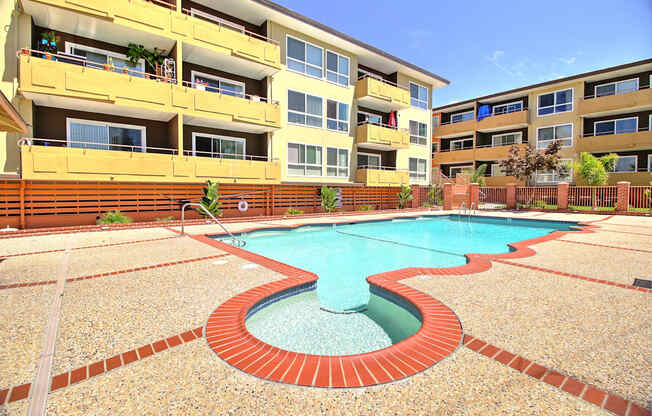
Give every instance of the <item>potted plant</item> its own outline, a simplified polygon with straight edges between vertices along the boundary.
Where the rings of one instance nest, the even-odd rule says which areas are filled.
[[[202,79],[197,79],[195,82],[195,88],[199,90],[205,91],[207,85],[208,85],[207,81],[201,80]]]
[[[49,60],[55,60],[52,55],[57,53],[57,44],[56,37],[54,31],[50,31],[48,32],[43,32],[40,45],[40,49],[45,52],[47,52],[44,57]]]
[[[108,61],[105,65],[104,63],[104,70],[109,71],[110,71],[113,63],[112,58],[113,57],[108,57]]]
[[[149,51],[142,45],[131,43],[128,46],[127,55],[129,62],[133,67],[137,66],[140,60],[144,59],[146,63],[146,72],[155,74],[158,76],[162,75],[162,65],[166,57],[164,50],[159,50],[155,47],[153,51]]]

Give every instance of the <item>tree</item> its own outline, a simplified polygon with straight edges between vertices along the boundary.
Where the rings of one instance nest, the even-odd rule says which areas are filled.
[[[414,197],[413,197],[412,193],[411,186],[407,185],[402,185],[401,187],[401,191],[397,194],[398,198],[398,205],[399,209],[404,209],[406,206],[408,201],[412,201]]]
[[[515,145],[510,148],[508,158],[499,163],[507,176],[513,176],[520,180],[525,181],[528,186],[534,186],[534,176],[537,170],[548,171],[554,171],[565,175],[568,171],[568,167],[562,163],[559,154],[562,144],[558,141],[554,141],[543,151],[537,150],[529,146],[525,146],[525,152],[521,151],[521,147]]]
[[[334,212],[337,206],[337,190],[334,188],[330,188],[323,184],[320,192],[321,198],[321,203],[324,208],[326,212],[330,213]]]
[[[473,171],[473,172],[470,179],[470,183],[477,183],[481,186],[485,186],[485,178],[484,176],[487,169],[487,164],[483,164]]]
[[[609,172],[614,170],[614,168],[618,159],[618,155],[612,153],[598,158],[589,153],[583,152],[580,155],[579,160],[573,163],[573,166],[580,182],[589,186],[601,186],[607,183]]]

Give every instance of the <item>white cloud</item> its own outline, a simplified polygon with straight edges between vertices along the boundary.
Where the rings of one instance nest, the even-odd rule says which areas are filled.
[[[569,58],[564,58],[562,57],[558,58],[559,61],[566,64],[570,64],[568,65],[575,63],[577,57],[573,56]]]
[[[492,55],[485,58],[495,66],[504,72],[511,76],[516,77],[523,77],[525,73],[528,66],[528,60],[521,60],[516,63],[511,65],[507,65],[502,63],[502,59],[505,55],[505,52],[501,50],[495,50]]]

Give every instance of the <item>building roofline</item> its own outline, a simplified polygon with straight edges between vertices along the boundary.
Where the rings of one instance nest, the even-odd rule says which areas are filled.
[[[601,74],[646,64],[652,63],[652,58],[642,60],[628,63],[583,73],[530,85],[487,95],[452,103],[446,105],[433,108],[432,111],[437,111],[452,107],[456,107],[461,105],[468,104],[478,101],[515,93],[519,92],[543,87],[559,83],[570,81],[577,79]]]
[[[322,30],[365,49],[371,52],[421,73],[427,76],[438,80],[446,85],[450,84],[450,81],[438,75],[386,52],[350,36],[333,28],[323,24],[317,21],[269,0],[251,0],[254,2],[265,7],[269,8]]]

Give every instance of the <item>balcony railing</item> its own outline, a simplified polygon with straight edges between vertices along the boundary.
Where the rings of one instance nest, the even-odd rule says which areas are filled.
[[[279,106],[281,104],[277,101],[268,99],[269,98],[243,93],[239,93],[235,91],[227,89],[221,88],[213,87],[201,82],[182,81],[182,85],[188,87],[203,91],[210,92],[222,95],[226,95],[244,99],[249,100],[255,102],[260,102],[267,103]]]
[[[612,94],[611,92],[599,94],[595,95],[595,89],[594,87],[594,92],[591,94],[586,95],[582,98],[585,100],[610,96],[625,94],[641,90],[647,89],[651,88],[649,84],[642,84],[637,87],[638,88],[634,88],[624,91],[614,91]],[[609,84],[608,82],[605,84]]]
[[[249,31],[240,27],[235,24],[215,17],[207,13],[193,14],[192,10],[186,8],[182,8],[182,13],[192,17],[200,19],[217,25],[220,29],[224,27],[225,28],[236,31],[245,35],[251,38],[260,40],[271,43],[275,45],[279,45],[279,42],[275,40],[259,34],[254,32]]]
[[[356,124],[359,126],[366,125],[370,125],[377,126],[394,130],[401,131],[407,131],[407,129],[405,128],[399,128],[398,126],[394,126],[386,124],[364,120],[366,121],[361,121]]]
[[[638,129],[625,129],[621,131],[611,130],[599,132],[593,132],[583,133],[582,136],[584,138],[601,136],[610,135],[623,134],[634,133],[639,132],[652,131],[652,125],[647,128],[643,127],[638,127]]]

